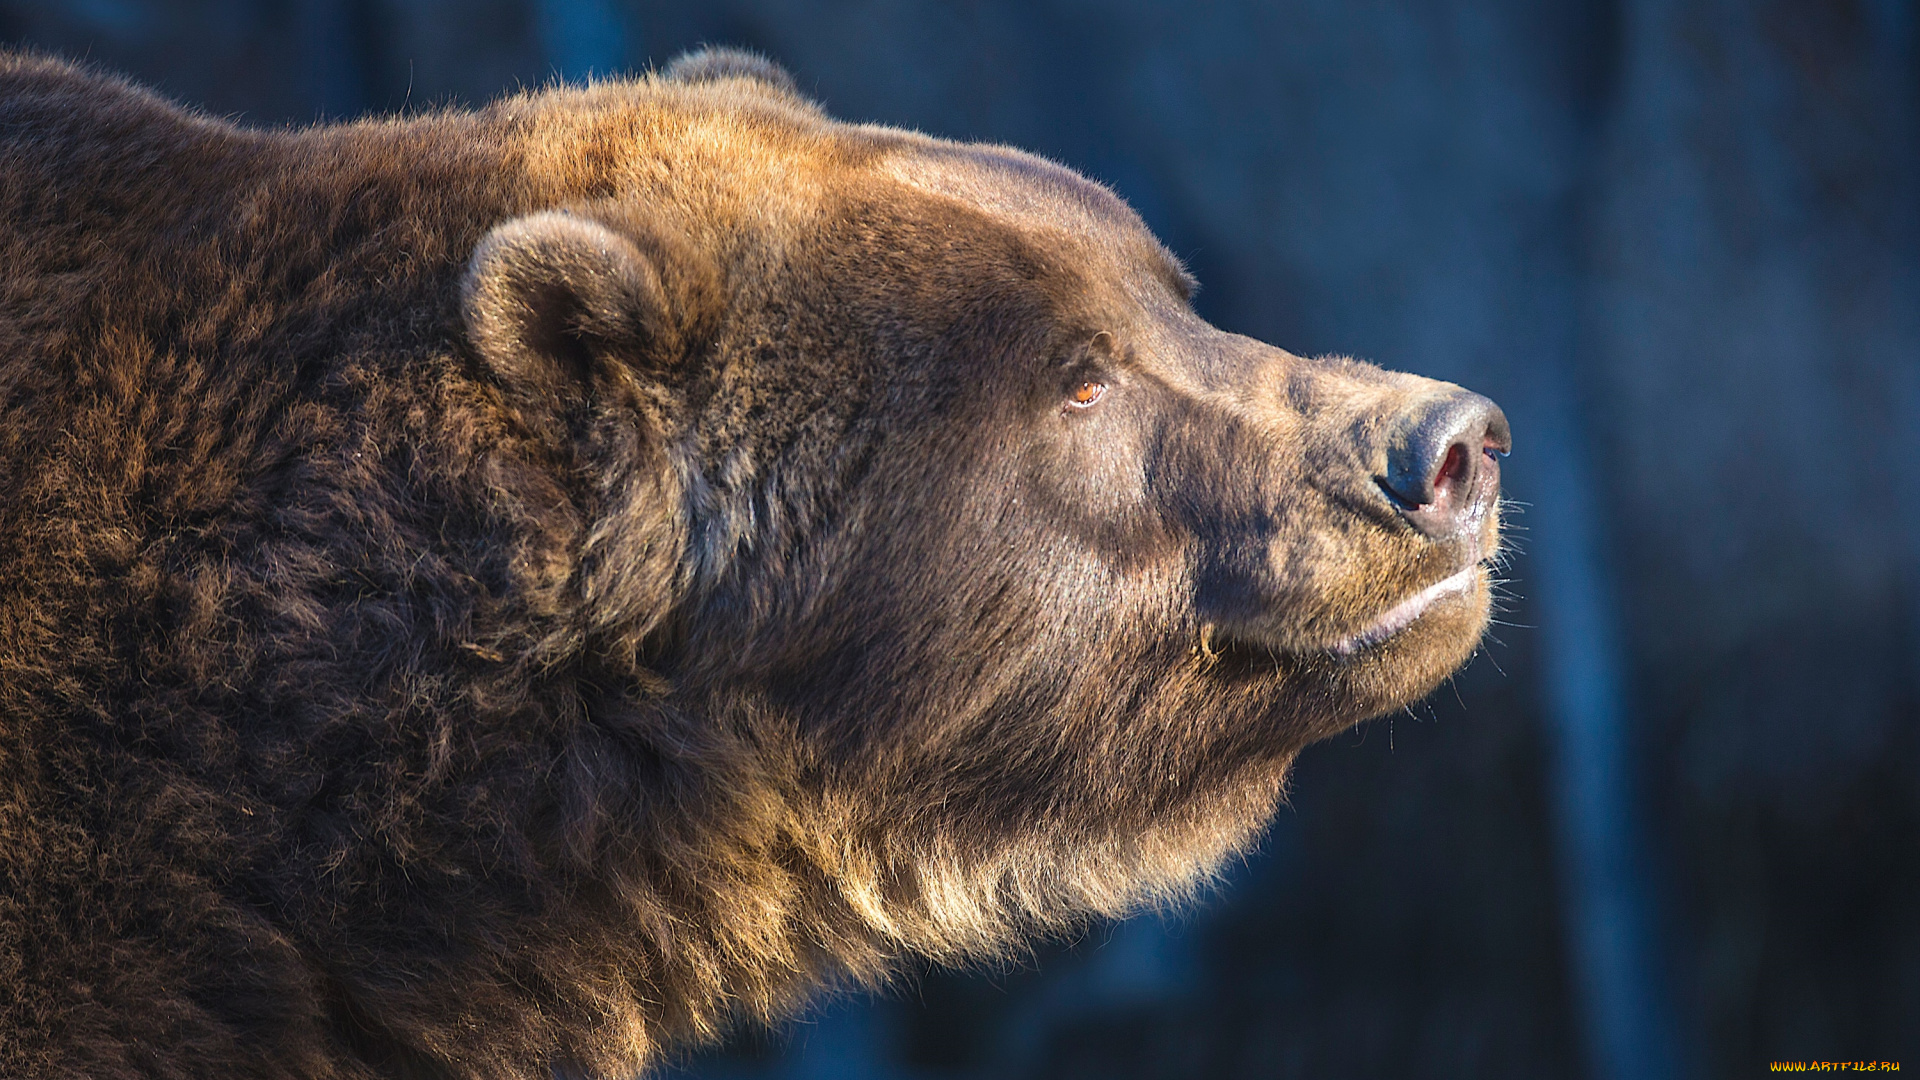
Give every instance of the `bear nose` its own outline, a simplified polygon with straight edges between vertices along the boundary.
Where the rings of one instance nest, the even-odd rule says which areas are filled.
[[[1402,516],[1420,532],[1435,539],[1451,536],[1481,519],[1499,493],[1499,456],[1511,451],[1511,434],[1506,416],[1494,402],[1478,394],[1462,391],[1437,400],[1430,400],[1409,411],[1396,426],[1388,448],[1386,476],[1376,478]]]

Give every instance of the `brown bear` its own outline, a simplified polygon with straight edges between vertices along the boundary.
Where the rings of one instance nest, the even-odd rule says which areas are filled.
[[[1023,152],[832,121],[766,61],[718,50],[641,78],[521,94],[488,107],[291,130],[248,130],[49,58],[0,56],[0,1076],[15,1077],[525,1077],[625,1075],[738,1019],[774,1019],[822,983],[874,980],[906,954],[961,961],[1079,919],[1181,897],[1264,824],[1303,745],[1423,695],[1474,651],[1487,615],[1506,421],[1490,402],[1452,386],[1340,359],[1310,360],[1212,328],[1192,313],[1190,277],[1114,193]]]

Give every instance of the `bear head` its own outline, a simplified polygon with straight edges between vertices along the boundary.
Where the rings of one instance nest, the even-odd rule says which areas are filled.
[[[783,809],[780,826],[846,912],[878,945],[955,958],[1086,911],[1114,914],[1185,892],[1264,824],[1303,745],[1423,696],[1474,652],[1486,623],[1499,540],[1498,457],[1510,449],[1506,420],[1490,402],[1457,387],[1340,358],[1308,359],[1207,325],[1189,306],[1195,282],[1118,196],[1064,167],[1019,151],[830,121],[766,61],[726,50],[685,58],[656,80],[676,110],[639,136],[645,152],[613,146],[604,194],[499,223],[474,250],[463,287],[465,325],[476,361],[524,423],[591,476],[603,496],[574,580],[593,626],[574,646],[617,658],[640,698],[725,733]]]

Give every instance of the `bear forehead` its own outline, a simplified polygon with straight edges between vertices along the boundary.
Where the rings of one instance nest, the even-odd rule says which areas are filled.
[[[1108,188],[1052,161],[1011,148],[992,145],[955,144],[922,137],[907,140],[881,159],[877,171],[918,191],[959,202],[1023,231],[1062,234],[1114,260],[1119,266],[1143,268],[1183,301],[1190,299],[1197,286],[1189,272],[1150,232],[1135,212]]]
[[[968,209],[1004,227],[1035,237],[1050,236],[1089,261],[1103,263],[1137,286],[1151,280],[1186,302],[1198,287],[1183,265],[1155,238],[1131,207],[1106,187],[1046,158],[1001,145],[953,142],[907,130],[833,120],[811,103],[740,78],[682,86],[653,78],[550,90],[498,103],[491,111],[511,122],[525,115],[524,162],[539,186],[568,191],[584,183],[682,205],[707,226],[726,221],[789,237],[827,205],[851,192],[874,196],[873,180]]]

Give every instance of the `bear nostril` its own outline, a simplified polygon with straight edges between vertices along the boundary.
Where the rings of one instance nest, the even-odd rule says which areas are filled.
[[[1511,442],[1508,422],[1499,407],[1481,395],[1463,391],[1438,400],[1425,402],[1398,419],[1388,446],[1386,475],[1376,478],[1401,515],[1419,531],[1434,538],[1453,534],[1480,517],[1497,493],[1499,470],[1496,455],[1508,452]]]
[[[1434,502],[1444,501],[1451,492],[1470,481],[1471,471],[1468,462],[1468,450],[1463,442],[1455,442],[1450,445],[1433,482]]]

